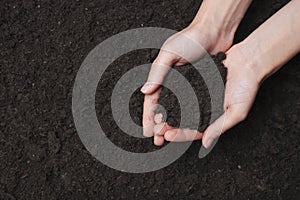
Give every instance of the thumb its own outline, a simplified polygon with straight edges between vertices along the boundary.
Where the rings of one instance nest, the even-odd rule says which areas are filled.
[[[223,115],[222,115],[213,123],[205,130],[202,140],[202,143],[205,148],[210,148],[211,146],[218,137],[225,132],[237,124],[245,119],[247,115],[247,112],[245,112],[241,109],[237,107],[232,107],[232,106],[225,110],[225,111]]]
[[[178,59],[178,58],[179,57],[174,54],[164,50],[161,50],[158,56],[153,63],[150,70],[147,81],[141,89],[141,92],[145,94],[151,94],[157,90],[159,88],[163,81],[165,77],[168,73],[170,69]]]

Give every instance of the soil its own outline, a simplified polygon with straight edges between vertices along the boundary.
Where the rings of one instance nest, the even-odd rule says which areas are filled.
[[[117,33],[133,28],[153,26],[180,30],[190,23],[197,11],[201,2],[197,0],[172,0],[167,1],[149,0],[132,1],[118,0],[59,1],[3,0],[0,4],[0,31],[1,35],[0,46],[0,94],[0,199],[229,199],[299,199],[300,195],[299,183],[300,143],[299,135],[300,125],[300,82],[300,55],[296,56],[279,71],[264,82],[253,107],[247,119],[221,137],[218,143],[211,153],[203,159],[198,159],[198,153],[201,143],[196,141],[183,156],[171,165],[160,170],[143,174],[131,174],[117,171],[104,165],[92,157],[81,142],[74,126],[71,107],[73,85],[76,74],[83,60],[92,49],[105,39]],[[151,139],[139,139],[127,136],[113,123],[108,102],[114,83],[132,67],[151,62],[155,57],[157,50],[149,49],[131,52],[121,57],[110,66],[103,76],[99,84],[96,97],[96,108],[99,121],[112,141],[124,149],[136,152],[145,152],[157,150]],[[288,2],[284,0],[255,0],[248,11],[237,32],[235,42],[241,41],[269,17]],[[210,98],[201,77],[193,72],[191,67],[181,68],[177,68],[198,90],[197,94],[204,99]],[[141,124],[143,96],[138,90],[133,95],[130,102],[131,114],[136,123]],[[180,106],[172,96],[166,104],[165,97],[173,95],[165,89],[161,100],[168,110]],[[209,113],[209,105],[204,101],[200,103],[202,113]],[[203,130],[207,124],[205,116],[201,123]],[[175,122],[177,113],[168,113]]]

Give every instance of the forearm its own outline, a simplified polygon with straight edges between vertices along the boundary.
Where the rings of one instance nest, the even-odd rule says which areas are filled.
[[[275,14],[268,20],[263,24],[241,43],[239,45],[239,49],[244,56],[242,57],[249,58],[244,62],[251,63],[250,66],[253,67],[258,76],[258,80],[262,81],[280,68],[284,64],[294,56],[300,51],[300,33],[299,35],[300,27],[300,0],[292,1]]]
[[[245,14],[248,8],[252,1],[253,0],[204,0],[200,8],[191,25],[196,26],[202,27],[202,24],[205,23],[209,25],[211,29],[213,28],[218,30],[220,35],[225,34],[225,38],[228,37],[228,39],[233,39],[235,33],[237,28]]]

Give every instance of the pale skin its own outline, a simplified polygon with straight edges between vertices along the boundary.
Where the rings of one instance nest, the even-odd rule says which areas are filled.
[[[300,51],[300,0],[293,0],[275,14],[259,27],[243,41],[233,46],[232,45],[235,32],[239,24],[250,4],[252,0],[216,0],[212,1],[208,0],[204,0],[193,22],[186,28],[179,33],[172,36],[165,42],[158,56],[153,63],[148,78],[147,82],[141,90],[145,94],[143,118],[144,136],[149,137],[154,136],[154,144],[158,146],[163,145],[165,141],[178,142],[197,140],[202,139],[202,143],[204,147],[208,148],[216,138],[246,118],[251,108],[261,84],[269,76],[275,72]],[[154,111],[158,101],[161,89],[160,85],[168,72],[168,68],[159,66],[164,66],[171,67],[186,64],[187,61],[174,53],[180,48],[177,44],[182,44],[183,39],[182,34],[201,44],[206,51],[211,54],[215,54],[221,51],[226,52],[227,57],[224,63],[228,70],[225,88],[224,113],[202,133],[186,128],[171,127],[166,123],[160,120],[160,116],[155,117]],[[185,49],[185,52],[191,60],[199,58],[204,51],[191,49]]]

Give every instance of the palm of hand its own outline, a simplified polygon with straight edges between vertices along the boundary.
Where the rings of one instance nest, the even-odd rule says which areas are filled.
[[[241,66],[229,66],[228,69],[227,81],[226,83],[225,92],[224,107],[225,111],[228,109],[236,110],[240,112],[239,117],[244,119],[249,111],[255,99],[257,92],[259,88],[259,84],[256,77],[254,73],[251,69]]]

